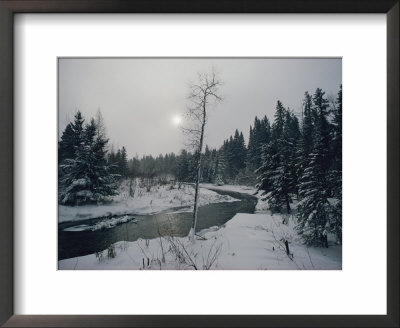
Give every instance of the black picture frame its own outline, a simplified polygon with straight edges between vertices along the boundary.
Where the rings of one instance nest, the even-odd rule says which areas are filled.
[[[216,326],[251,327],[399,327],[399,158],[399,7],[399,0],[219,0],[168,0],[58,0],[0,0],[0,147],[2,151],[0,161],[0,323],[6,327],[110,327],[172,326],[179,327]],[[189,316],[125,315],[121,316],[105,315],[14,315],[13,299],[13,189],[13,127],[14,121],[13,104],[13,19],[15,13],[385,13],[387,17],[387,315],[311,315],[225,316],[221,315],[205,316]]]

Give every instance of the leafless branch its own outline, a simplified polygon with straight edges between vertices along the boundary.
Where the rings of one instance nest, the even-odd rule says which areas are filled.
[[[203,264],[203,269],[208,270],[209,270],[217,259],[220,253],[222,246],[222,244],[220,244],[216,245],[216,239],[211,245],[209,249],[208,250],[206,258],[204,256],[204,252],[202,252]]]

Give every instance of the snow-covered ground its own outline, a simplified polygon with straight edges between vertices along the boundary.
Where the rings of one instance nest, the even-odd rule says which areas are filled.
[[[146,187],[141,187],[138,183],[132,187],[133,197],[130,196],[129,189],[129,181],[124,181],[120,188],[119,195],[114,197],[111,203],[100,205],[66,206],[59,205],[59,212],[58,223],[64,222],[80,220],[106,216],[133,214],[154,214],[172,208],[193,206],[194,198],[194,186],[182,183],[180,190],[178,184],[156,185],[151,187],[149,193]],[[200,191],[199,205],[201,206],[212,203],[227,202],[239,201],[227,195],[222,195],[202,187]]]
[[[59,269],[75,270],[126,269],[151,269],[155,270],[194,269],[235,269],[300,270],[304,269],[327,270],[340,270],[342,265],[342,248],[331,240],[329,249],[304,246],[295,230],[295,218],[287,215],[272,215],[267,209],[268,205],[257,192],[255,188],[229,185],[217,186],[210,184],[201,184],[200,205],[213,202],[236,201],[232,197],[219,195],[207,188],[219,190],[232,191],[250,194],[258,198],[255,214],[248,214],[238,213],[229,221],[221,227],[211,227],[198,233],[200,237],[193,243],[185,237],[164,237],[147,240],[140,239],[133,242],[120,241],[114,245],[116,256],[112,258],[107,256],[107,249],[100,253],[74,258],[59,261]],[[131,199],[122,193],[120,201],[116,204],[96,207],[87,207],[87,213],[96,216],[107,211],[121,214],[135,211],[143,213],[157,212],[172,207],[193,205],[193,186],[184,185],[181,190],[175,189],[169,190],[170,186],[156,187],[149,193],[143,192],[135,198]],[[85,213],[82,206],[71,209],[81,209],[75,213],[70,210],[62,216],[64,220],[79,218]],[[290,255],[286,251],[284,240],[288,240]],[[92,212],[97,208],[101,208],[101,212]],[[122,222],[109,222],[116,225]],[[284,217],[287,223],[283,223]],[[87,228],[81,227],[82,231]]]
[[[307,247],[301,244],[293,228],[293,221],[289,220],[289,224],[282,224],[282,217],[278,215],[264,214],[238,214],[220,228],[215,227],[204,230],[198,234],[203,237],[192,243],[185,237],[181,238],[164,237],[148,240],[140,239],[134,242],[128,242],[122,241],[115,244],[116,257],[112,258],[107,257],[107,250],[103,251],[100,257],[95,254],[59,261],[59,269],[93,270],[106,269],[151,269],[155,270],[178,269],[256,269],[279,270],[317,269],[321,270],[330,269],[341,270],[341,245],[330,245],[329,249]],[[286,250],[283,239],[289,241],[290,256],[286,254]]]

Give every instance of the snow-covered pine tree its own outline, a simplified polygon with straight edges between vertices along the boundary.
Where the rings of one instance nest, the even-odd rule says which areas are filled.
[[[63,172],[60,182],[63,187],[60,194],[60,203],[68,205],[77,205],[101,202],[107,196],[115,195],[117,190],[116,175],[111,172],[111,169],[106,160],[106,152],[105,148],[108,140],[101,136],[96,136],[96,125],[93,118],[90,123],[85,126],[81,136],[81,142],[79,146],[76,150],[75,157],[70,159],[66,159],[60,166]]]
[[[300,180],[299,191],[300,200],[297,209],[297,229],[306,244],[318,246],[328,247],[327,236],[329,230],[330,222],[331,207],[328,199],[330,195],[329,184],[327,180],[328,176],[329,158],[329,132],[330,126],[327,118],[328,114],[328,103],[321,89],[317,89],[313,97],[313,106],[312,110],[313,122],[313,148],[304,162],[308,162],[302,173]],[[303,141],[305,131],[303,121]],[[303,156],[307,156],[305,152]],[[303,147],[306,146],[303,142]]]
[[[251,124],[250,126],[249,133],[249,137],[247,149],[247,153],[246,166],[250,168],[250,167],[254,168],[256,167],[254,163],[255,153],[256,146],[254,129],[253,128]]]
[[[247,166],[254,170],[256,170],[261,164],[261,151],[260,136],[259,136],[261,128],[261,123],[257,116],[256,116],[254,120],[254,125],[250,126],[249,139],[247,153]]]
[[[266,115],[264,118],[260,120],[260,124],[256,130],[255,136],[256,140],[256,154],[255,162],[256,168],[260,167],[261,163],[262,163],[261,158],[261,152],[262,146],[263,144],[267,144],[270,140],[271,136],[271,130],[270,123]]]
[[[58,153],[58,158],[59,162],[61,162],[66,159],[69,158],[73,158],[75,155],[75,136],[72,125],[70,122],[66,127],[62,134],[61,139],[59,142]]]
[[[202,182],[208,183],[212,182],[213,178],[213,161],[212,152],[208,146],[209,145],[206,145],[202,160],[202,165],[201,172]]]
[[[257,184],[257,177],[260,173],[261,170],[258,170],[264,162],[263,159],[263,150],[270,141],[271,135],[269,119],[265,116],[261,121],[256,116],[254,122],[254,127],[250,126],[249,140],[248,145],[246,159],[246,168],[245,173],[247,177],[247,181],[252,183],[252,185]]]
[[[332,110],[333,114],[332,130],[333,162],[333,167],[337,170],[341,170],[342,166],[342,85],[340,85],[340,89],[337,96],[336,103]]]
[[[247,148],[245,142],[244,136],[242,132],[240,132],[238,140],[238,149],[240,161],[239,159],[238,163],[238,167],[241,169],[243,169],[246,165]]]
[[[333,114],[332,131],[332,159],[331,157],[332,165],[328,176],[331,192],[331,196],[328,200],[331,206],[330,212],[330,231],[335,234],[337,241],[341,244],[342,236],[342,87],[341,85],[339,90],[335,105],[332,110]]]
[[[297,182],[297,176],[294,164],[295,160],[296,148],[299,131],[297,118],[288,110],[285,110],[281,104],[278,104],[273,129],[273,138],[277,155],[276,157],[275,168],[271,173],[271,192],[268,194],[267,199],[271,210],[279,212],[285,207],[287,213],[291,212],[290,204],[292,201],[292,194],[296,192]]]
[[[84,129],[84,123],[85,121],[80,111],[77,111],[74,117],[74,121],[72,124],[72,129],[74,133],[74,136],[75,140],[74,142],[75,148],[81,147],[80,146],[83,139]]]
[[[301,199],[298,204],[297,209],[297,229],[306,244],[316,246],[327,246],[326,242],[326,238],[329,226],[328,220],[330,206],[329,208],[328,197],[326,187],[326,175],[323,170],[322,159],[323,155],[320,154],[323,148],[322,144],[319,140],[314,150],[310,155],[310,161],[308,166],[304,171],[300,181],[299,195]]]
[[[312,103],[312,96],[307,92],[305,92],[305,97],[303,102],[302,119],[302,128],[300,140],[298,144],[297,152],[296,167],[297,176],[300,177],[302,176],[305,169],[308,166],[310,158],[309,156],[314,146],[314,126],[313,119],[314,117]]]
[[[331,147],[331,126],[328,120],[329,110],[329,102],[325,97],[325,93],[319,88],[317,88],[313,96],[313,105],[314,123],[316,131],[315,135],[316,139],[315,145],[318,141],[322,143],[322,147],[324,147],[324,153],[326,149],[328,151],[322,159],[322,164],[326,173],[331,165],[330,160],[329,151]]]
[[[217,155],[215,161],[215,165],[214,172],[215,170],[214,184],[219,185],[224,185],[225,181],[225,177],[226,163],[226,158],[223,149],[220,149],[217,153]]]
[[[64,131],[59,142],[58,153],[58,168],[59,198],[64,189],[64,186],[62,180],[65,174],[63,167],[64,161],[67,159],[73,159],[76,157],[76,153],[80,146],[83,138],[83,128],[84,120],[80,111],[77,111],[74,116],[74,121],[69,123],[66,127]]]
[[[283,159],[286,173],[285,179],[287,180],[288,190],[288,194],[298,194],[298,176],[296,168],[297,152],[299,141],[301,136],[299,126],[299,122],[296,116],[288,109],[286,113],[285,123],[283,132],[284,148],[283,147],[284,153]]]
[[[131,179],[132,178],[138,177],[141,174],[140,169],[140,161],[136,154],[136,156],[132,158],[128,161],[128,168]]]
[[[221,149],[224,153],[225,163],[226,165],[223,178],[233,182],[240,171],[244,169],[246,166],[247,149],[244,138],[243,133],[236,129],[234,135],[229,138],[230,139],[225,140]]]
[[[190,167],[189,169],[190,164],[189,162],[190,160],[188,152],[186,150],[182,150],[180,156],[179,154],[178,162],[177,167],[178,165],[177,173],[177,177],[178,181],[182,182],[186,182],[189,181],[189,175]]]
[[[235,133],[233,139],[231,142],[230,150],[231,154],[230,153],[231,160],[230,164],[232,168],[233,177],[237,175],[239,171],[245,167],[246,155],[247,150],[246,149],[244,138],[242,132],[239,132],[236,128]]]
[[[234,166],[235,159],[234,152],[234,141],[232,136],[229,136],[231,137],[225,141],[227,142],[224,142],[223,149],[225,157],[226,166],[225,171],[225,178],[229,180],[233,178],[235,173]]]
[[[280,101],[278,100],[274,117],[275,119],[272,128],[272,137],[270,142],[263,147],[263,162],[259,170],[259,182],[257,186],[259,190],[263,190],[264,199],[268,201],[269,207],[272,211],[280,212],[284,206],[289,214],[291,199],[290,193],[292,184],[291,171],[291,151],[290,142],[291,116],[287,112]]]
[[[115,162],[111,164],[115,164],[113,166],[114,173],[119,174],[121,176],[122,176],[121,165],[121,149],[118,149],[115,155]]]
[[[120,154],[120,160],[119,165],[120,169],[120,173],[122,177],[126,177],[128,174],[128,164],[127,153],[125,147],[123,146],[121,151]]]
[[[58,154],[59,162],[61,162],[65,159],[70,158],[75,158],[75,153],[77,149],[80,145],[82,141],[83,135],[83,128],[84,120],[80,111],[77,111],[74,117],[74,122],[69,123],[66,127],[62,134],[61,139],[59,142],[59,152]]]
[[[276,143],[271,140],[267,143],[262,146],[261,150],[262,158],[262,163],[260,167],[256,171],[257,177],[257,181],[256,188],[260,191],[262,191],[261,196],[265,196],[261,199],[265,200],[269,193],[272,189],[272,181],[277,165],[279,155],[276,147]]]

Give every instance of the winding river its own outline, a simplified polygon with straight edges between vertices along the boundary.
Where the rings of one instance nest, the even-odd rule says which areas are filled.
[[[79,231],[67,231],[72,227],[83,225],[90,226],[107,219],[103,217],[94,219],[70,222],[66,222],[58,224],[58,260],[91,254],[105,249],[111,244],[121,240],[130,241],[134,241],[140,238],[145,239],[151,239],[163,235],[183,236],[189,233],[192,217],[192,212],[185,211],[185,208],[175,208],[155,214],[149,215],[134,215],[134,219],[128,222],[120,224],[112,228],[93,231],[89,230]],[[214,226],[221,226],[229,220],[237,213],[254,213],[257,200],[254,196],[236,192],[210,189],[222,195],[229,195],[241,201],[231,202],[216,203],[203,206],[199,208],[197,227],[197,231]]]

